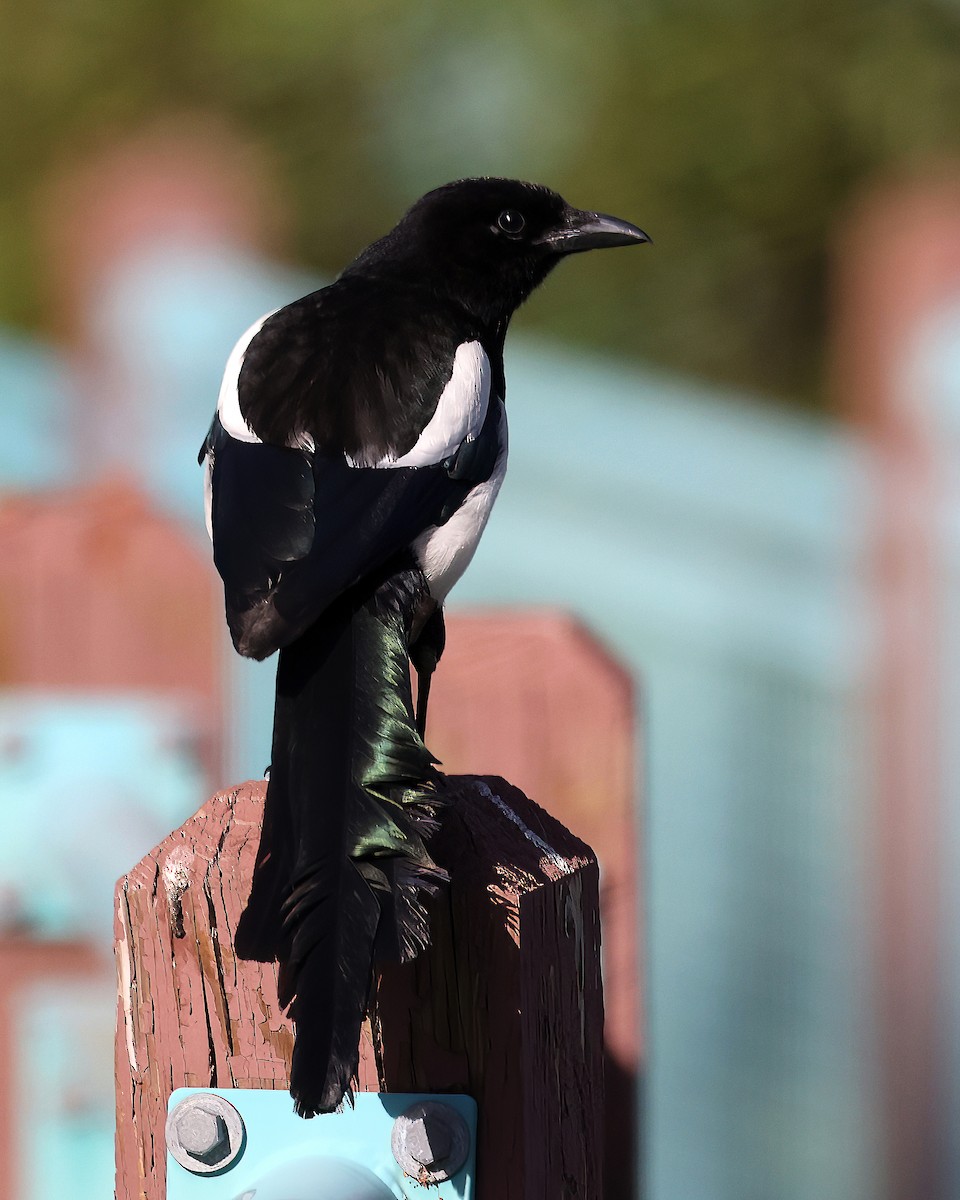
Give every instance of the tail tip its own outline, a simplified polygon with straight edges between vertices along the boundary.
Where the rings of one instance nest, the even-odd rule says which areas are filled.
[[[294,1104],[294,1110],[297,1116],[303,1119],[311,1119],[316,1116],[341,1111],[345,1105],[354,1108],[354,1094],[351,1086],[332,1085],[325,1083],[322,1093],[318,1096],[313,1090],[292,1085],[290,1091]]]

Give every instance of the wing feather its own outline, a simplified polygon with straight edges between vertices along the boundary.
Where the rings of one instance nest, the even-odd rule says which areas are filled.
[[[301,635],[339,595],[411,545],[426,529],[442,525],[461,504],[471,487],[488,476],[492,458],[475,450],[487,440],[493,372],[485,348],[475,336],[455,337],[438,322],[417,336],[409,329],[376,326],[376,313],[356,306],[354,294],[335,285],[261,319],[240,338],[228,361],[214,422],[205,445],[205,486],[215,562],[224,582],[227,618],[236,648],[243,654],[262,659]],[[335,341],[352,319],[353,339]],[[466,461],[483,469],[463,470]]]
[[[420,467],[442,463],[458,451],[463,443],[475,441],[482,428],[487,414],[491,387],[491,369],[489,360],[480,342],[472,341],[458,345],[454,358],[452,373],[439,398],[436,409],[412,448],[398,458],[386,457],[377,465],[381,467]]]
[[[244,655],[262,659],[303,633],[339,595],[402,551],[426,528],[442,523],[446,514],[459,506],[472,484],[452,477],[443,466],[388,469],[350,467],[344,458],[332,458],[290,448],[238,442],[218,426],[212,436],[212,517],[214,560],[224,582],[227,619],[236,648]]]
[[[395,461],[411,451],[433,417],[458,364],[458,346],[478,342],[479,331],[459,314],[413,308],[408,292],[382,281],[375,289],[356,279],[342,278],[330,286],[281,308],[265,319],[243,348],[237,377],[238,407],[243,420],[263,442],[294,446],[309,436],[309,447],[325,454],[345,453],[358,466],[373,466],[386,459]],[[477,368],[464,372],[463,378],[474,380]],[[464,356],[477,360],[475,349]]]
[[[226,364],[219,392],[217,407],[217,416],[225,431],[234,439],[244,442],[257,443],[261,440],[248,423],[241,412],[239,400],[239,379],[245,356],[250,344],[272,313],[267,313],[247,329],[234,346]]]

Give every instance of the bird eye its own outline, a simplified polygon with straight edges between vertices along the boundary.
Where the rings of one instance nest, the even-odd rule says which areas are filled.
[[[497,223],[500,229],[509,235],[515,236],[520,234],[523,230],[526,224],[525,219],[522,214],[515,210],[505,210],[500,215]]]

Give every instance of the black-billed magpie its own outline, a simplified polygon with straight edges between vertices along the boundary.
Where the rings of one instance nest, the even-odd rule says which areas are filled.
[[[562,257],[578,251],[647,242],[647,234],[623,220],[574,208],[548,188],[506,179],[466,179],[427,193],[388,234],[362,251],[333,284],[269,314],[245,332],[228,359],[215,417],[203,448],[208,523],[234,645],[241,654],[261,659],[279,650],[271,769],[251,894],[235,937],[239,957],[280,963],[279,996],[297,1025],[290,1088],[300,1115],[332,1111],[349,1092],[376,962],[412,959],[430,940],[424,900],[444,878],[425,848],[439,815],[441,777],[422,740],[430,676],[444,645],[441,606],[474,552],[505,474],[507,447],[503,345],[510,317]],[[411,661],[419,677],[417,713],[412,708]]]

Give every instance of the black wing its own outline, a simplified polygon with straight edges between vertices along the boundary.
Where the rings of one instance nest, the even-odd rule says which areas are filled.
[[[414,446],[452,375],[458,345],[478,338],[478,331],[459,314],[414,301],[409,291],[388,283],[346,278],[296,301],[264,319],[245,351],[237,380],[239,405],[243,418],[262,441],[285,446],[306,434],[318,452],[347,456],[354,462],[369,466],[387,457],[400,457]]]
[[[473,486],[489,476],[499,448],[497,403],[490,393],[500,378],[473,328],[401,297],[342,280],[267,317],[242,338],[229,361],[214,422],[201,455],[207,457],[209,519],[215,562],[224,582],[228,623],[238,651],[254,658],[265,657],[302,634],[339,595],[404,550],[427,528],[445,523]]]
[[[359,468],[350,466],[346,459],[261,443],[245,443],[230,437],[216,418],[207,443],[208,469],[212,468],[212,529],[215,563],[224,582],[227,620],[238,652],[260,660],[302,634],[339,595],[403,550],[427,527],[441,524],[457,508],[475,481],[459,477],[454,463],[423,467]]]

